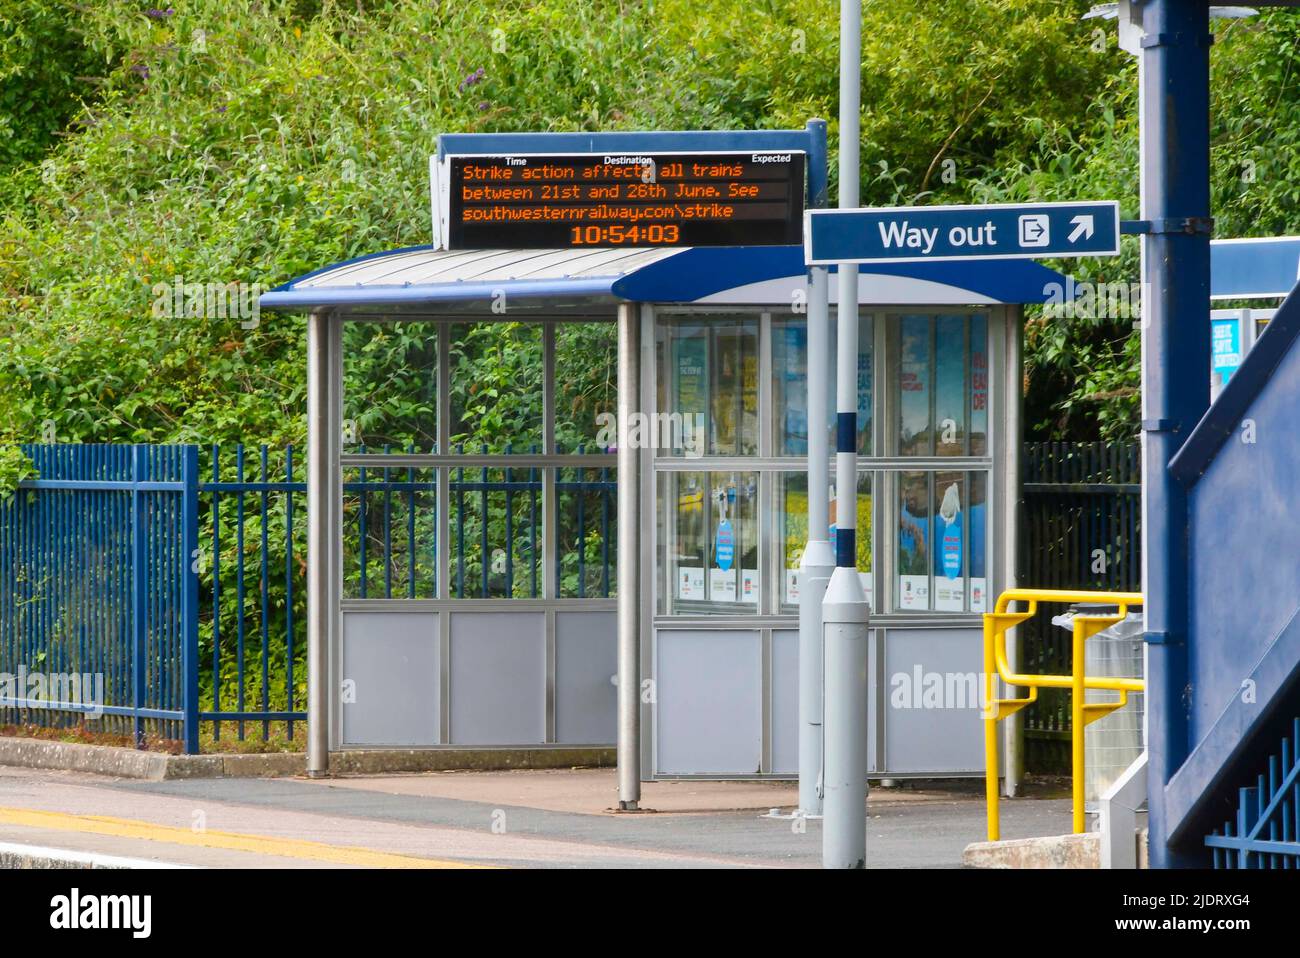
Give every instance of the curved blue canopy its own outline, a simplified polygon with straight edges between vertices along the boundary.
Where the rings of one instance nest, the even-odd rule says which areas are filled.
[[[805,287],[807,274],[801,246],[655,249],[594,249],[449,251],[420,246],[369,255],[310,272],[262,295],[261,308],[276,310],[335,308],[358,311],[384,307],[448,306],[490,301],[501,296],[542,305],[549,301],[766,304],[789,303],[794,290]],[[860,267],[860,302],[866,305],[1021,304],[1044,302],[1065,287],[1061,274],[1028,260],[880,264]]]

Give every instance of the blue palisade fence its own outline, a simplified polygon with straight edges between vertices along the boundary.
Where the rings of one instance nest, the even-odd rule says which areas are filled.
[[[0,675],[85,676],[102,683],[102,701],[84,702],[49,696],[8,695],[0,683],[0,723],[69,728],[92,718],[94,731],[131,736],[137,745],[175,743],[189,753],[200,751],[200,726],[211,731],[212,743],[252,737],[291,747],[306,716],[305,480],[298,450],[215,446],[35,445],[23,447],[38,471],[0,509]],[[353,599],[539,597],[543,574],[543,467],[377,466],[344,468],[344,598]],[[551,467],[557,504],[553,589],[559,597],[598,598],[612,595],[614,473],[607,467]],[[447,482],[449,583],[438,590],[437,482]]]

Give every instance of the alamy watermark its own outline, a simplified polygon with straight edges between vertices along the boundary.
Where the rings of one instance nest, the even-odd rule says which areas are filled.
[[[21,664],[16,673],[0,672],[0,707],[17,708],[43,708],[74,709],[81,712],[89,719],[96,719],[102,716],[105,703],[104,678],[102,673],[53,672],[31,671]]]
[[[895,709],[953,710],[978,709],[983,717],[988,717],[990,700],[988,676],[981,672],[945,672],[925,670],[918,662],[910,672],[897,672],[890,676],[890,706]]]
[[[50,901],[51,912],[49,922],[51,928],[57,930],[118,930],[129,931],[134,939],[145,939],[151,936],[152,896],[147,894],[104,894],[82,893],[78,887],[72,887],[67,895],[55,895]]]
[[[154,318],[195,318],[213,320],[238,320],[243,329],[256,329],[260,322],[260,296],[270,288],[260,283],[231,282],[227,283],[214,283],[186,282],[184,277],[177,275],[170,283],[162,282],[154,284],[151,291],[153,296],[152,313]]]
[[[1097,283],[1076,281],[1073,276],[1066,276],[1065,283],[1051,282],[1043,286],[1044,301],[1043,317],[1054,319],[1119,320],[1140,318],[1142,300],[1148,284],[1116,281]]]
[[[682,453],[686,458],[700,458],[705,452],[706,435],[705,418],[702,413],[659,412],[651,413],[634,412],[622,423],[614,412],[601,412],[594,418],[598,430],[596,442],[598,448],[614,447],[663,450]]]

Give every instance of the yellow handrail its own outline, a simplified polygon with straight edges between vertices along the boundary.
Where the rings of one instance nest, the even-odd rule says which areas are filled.
[[[984,640],[986,791],[989,842],[998,840],[1000,832],[998,784],[997,722],[1036,701],[1039,687],[1071,689],[1072,726],[1071,731],[1073,819],[1074,833],[1085,831],[1084,794],[1084,727],[1127,704],[1128,693],[1145,691],[1143,679],[1088,677],[1084,673],[1086,640],[1127,616],[1129,607],[1143,605],[1143,595],[1136,593],[1024,589],[1003,591],[995,604],[994,611],[984,614]],[[1007,662],[1006,631],[1034,616],[1039,602],[1061,603],[1106,603],[1118,606],[1116,614],[1080,614],[1073,618],[1071,675],[1014,673]],[[1027,698],[996,698],[996,680],[999,676],[1007,685],[1028,688]],[[1117,702],[1086,703],[1084,693],[1090,689],[1114,691],[1121,695]],[[1009,612],[1011,602],[1028,603],[1025,611]]]

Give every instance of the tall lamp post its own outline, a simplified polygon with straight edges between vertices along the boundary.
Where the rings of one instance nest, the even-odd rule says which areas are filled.
[[[838,265],[838,344],[836,440],[836,567],[828,583],[822,607],[825,681],[823,866],[827,868],[864,868],[866,863],[867,683],[869,609],[856,566],[857,486],[857,365],[858,353],[857,266]],[[859,201],[861,30],[860,0],[841,0],[839,208],[857,208]]]

